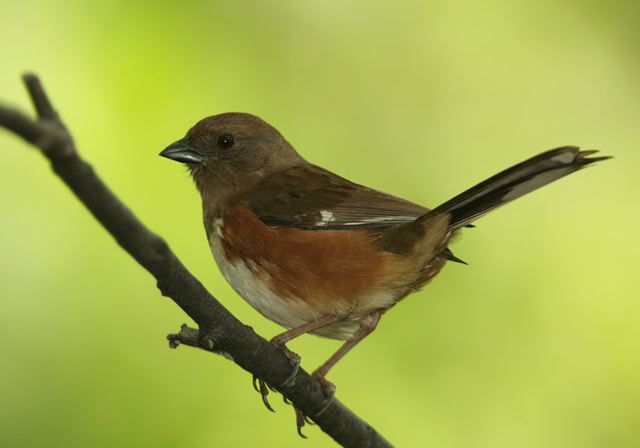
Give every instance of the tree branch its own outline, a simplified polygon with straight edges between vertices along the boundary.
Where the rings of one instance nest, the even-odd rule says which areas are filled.
[[[115,239],[117,243],[154,277],[162,294],[169,297],[197,323],[199,331],[183,326],[179,333],[167,337],[174,348],[180,343],[224,355],[249,372],[274,385],[283,384],[291,372],[290,361],[280,350],[242,323],[223,307],[183,265],[163,239],[146,228],[136,217],[109,189],[95,173],[90,165],[80,157],[70,134],[53,107],[37,76],[28,74],[22,77],[38,115],[37,121],[14,109],[0,105],[0,125],[40,149],[44,156],[48,158],[54,171]],[[325,403],[321,385],[300,368],[293,382],[281,388],[280,392],[337,442],[346,447],[387,447],[391,446],[380,434],[336,399],[323,411]]]

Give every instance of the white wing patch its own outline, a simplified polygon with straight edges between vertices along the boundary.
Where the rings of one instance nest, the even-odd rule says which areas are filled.
[[[366,218],[361,219],[358,221],[346,222],[342,225],[352,226],[365,225],[373,223],[402,223],[411,222],[418,218],[415,216],[378,216],[380,217]]]
[[[394,224],[410,222],[414,221],[420,215],[397,215],[375,216],[368,218],[360,217],[356,220],[350,221],[344,217],[342,217],[338,220],[335,213],[329,210],[319,210],[320,218],[321,219],[315,222],[315,227],[328,228],[330,224],[338,221],[341,226],[348,226],[352,227],[361,226],[377,223],[386,224],[384,223]],[[340,218],[340,211],[338,211],[338,215]]]
[[[335,220],[334,213],[330,211],[326,210],[322,210],[319,212],[321,216],[321,220],[316,223],[315,225],[319,227],[326,227],[332,222]]]

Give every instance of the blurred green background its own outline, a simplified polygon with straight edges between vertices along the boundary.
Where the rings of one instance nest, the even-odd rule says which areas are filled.
[[[640,439],[640,335],[639,234],[640,4],[636,1],[534,1],[451,2],[441,1],[276,1],[110,2],[0,0],[0,100],[31,110],[18,76],[27,69],[39,72],[85,157],[138,216],[166,239],[192,272],[237,316],[267,338],[281,331],[246,305],[224,282],[210,255],[202,228],[199,198],[185,170],[156,154],[202,117],[225,111],[251,111],[275,125],[308,159],[359,182],[432,206],[502,169],[540,151],[567,144],[599,148],[617,158],[563,180],[485,218],[455,242],[453,250],[471,266],[449,265],[432,284],[385,315],[379,329],[331,373],[339,398],[399,446],[468,447],[637,447]],[[160,296],[150,276],[125,254],[51,173],[42,156],[3,130],[0,134],[0,341],[0,447],[145,446],[161,447],[332,446],[332,441],[317,428],[307,428],[308,441],[297,438],[292,411],[275,397],[276,414],[267,413],[251,386],[249,375],[226,360],[186,348],[169,351],[164,337],[187,319],[171,301]],[[292,344],[310,371],[338,347],[338,342],[308,336]]]

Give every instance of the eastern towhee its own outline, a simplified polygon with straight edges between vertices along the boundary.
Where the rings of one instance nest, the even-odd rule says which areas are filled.
[[[213,255],[225,278],[241,296],[263,315],[289,329],[271,340],[283,349],[296,369],[300,358],[284,346],[290,339],[309,333],[346,341],[340,349],[313,373],[330,396],[335,388],[324,376],[350,349],[375,329],[382,314],[408,295],[426,285],[448,261],[462,262],[447,247],[448,242],[461,229],[487,213],[542,186],[608,157],[591,157],[596,151],[567,146],[545,152],[503,171],[431,210],[403,199],[354,183],[306,161],[275,128],[253,115],[242,113],[226,113],[203,119],[188,131],[187,135],[162,151],[161,156],[187,164],[202,198],[205,228]],[[267,387],[260,381],[260,388],[266,403]]]

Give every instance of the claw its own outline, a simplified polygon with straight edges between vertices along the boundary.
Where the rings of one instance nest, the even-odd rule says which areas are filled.
[[[302,433],[302,427],[306,425],[307,417],[300,410],[294,407],[296,417],[296,421],[297,431],[300,437],[304,438],[304,439],[308,438]]]
[[[266,382],[254,375],[253,378],[253,386],[255,390],[261,394],[262,400],[266,408],[272,412],[275,412],[271,406],[269,402],[267,397],[269,393],[269,388],[270,388]]]

